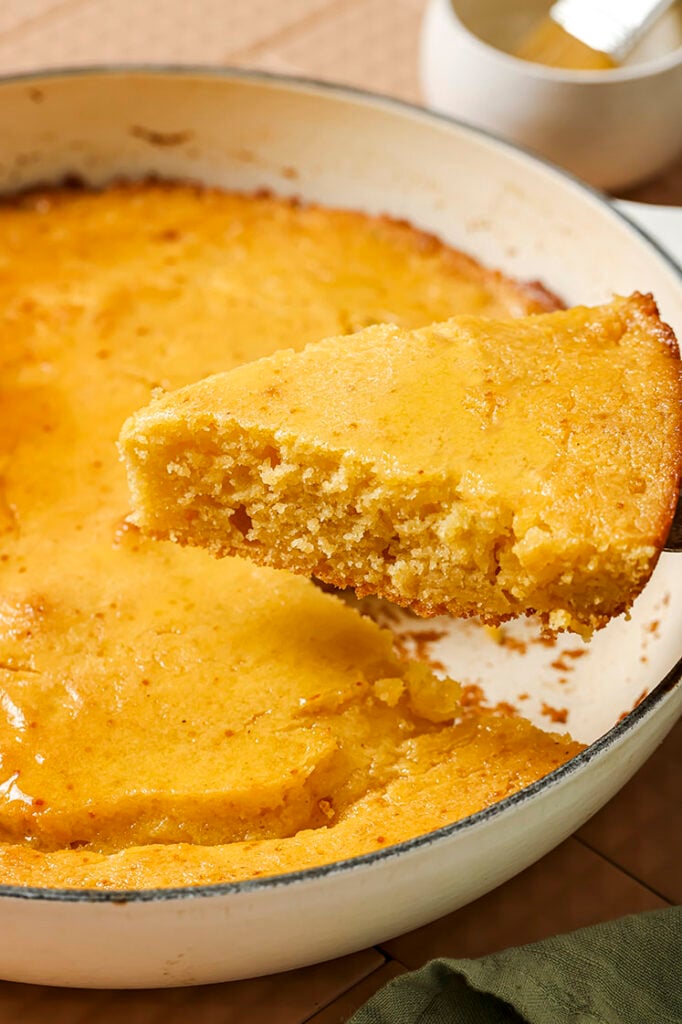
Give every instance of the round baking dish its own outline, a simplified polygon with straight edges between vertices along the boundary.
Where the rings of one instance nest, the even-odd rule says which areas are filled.
[[[318,202],[401,217],[519,278],[540,279],[570,302],[595,302],[636,289],[653,291],[664,317],[682,333],[682,289],[679,272],[656,246],[600,196],[562,172],[486,134],[407,105],[342,88],[260,74],[208,69],[78,69],[0,81],[1,189],[6,192],[75,175],[94,185],[119,177],[190,178],[233,190],[264,188]],[[200,984],[280,971],[350,952],[420,925],[481,895],[536,860],[576,829],[627,781],[672,727],[682,708],[682,574],[675,554],[665,555],[628,621],[617,620],[595,638],[588,657],[580,658],[562,697],[570,706],[568,728],[590,745],[580,756],[522,792],[474,816],[408,842],[348,861],[270,879],[189,889],[114,892],[23,889],[0,885],[0,977],[24,982],[95,987],[137,987]],[[517,664],[507,649],[488,643],[469,626],[452,623],[437,655],[460,677],[476,673],[493,693],[504,693],[505,680],[522,675],[535,705],[556,690],[540,652]]]
[[[510,11],[507,0],[428,0],[421,36],[420,75],[423,91],[430,105],[443,113],[462,117],[559,163],[598,187],[622,190],[657,174],[678,157],[682,143],[679,129],[682,82],[682,24],[678,10],[672,9],[647,33],[630,62],[607,72],[555,68],[518,59],[508,52],[545,17],[549,6],[544,0],[527,0]]]

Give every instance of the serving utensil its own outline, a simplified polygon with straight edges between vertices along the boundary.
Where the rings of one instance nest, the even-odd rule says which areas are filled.
[[[668,536],[663,550],[671,552],[682,552],[682,494],[681,492]]]
[[[516,51],[516,55],[527,60],[555,67],[582,69],[608,69],[618,66],[652,25],[672,4],[673,0],[557,0],[544,20],[533,30]]]

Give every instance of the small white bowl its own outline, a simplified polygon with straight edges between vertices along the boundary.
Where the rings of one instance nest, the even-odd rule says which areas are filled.
[[[480,126],[554,161],[595,186],[612,190],[625,188],[656,174],[682,152],[682,14],[672,9],[625,65],[610,71],[576,71],[552,68],[521,60],[496,47],[512,47],[548,9],[547,0],[527,0],[520,11],[510,11],[508,0],[430,0],[423,23],[420,63],[422,90],[427,103],[438,111]]]

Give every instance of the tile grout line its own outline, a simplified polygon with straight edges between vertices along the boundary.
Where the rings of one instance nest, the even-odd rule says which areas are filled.
[[[359,6],[364,0],[329,0],[324,8],[312,12],[295,21],[283,26],[271,35],[263,38],[253,44],[226,53],[227,59],[235,58],[241,60],[258,56],[261,50],[273,47],[273,53],[278,56],[277,47],[291,41],[301,29],[306,30],[325,20],[329,15],[333,15],[346,9],[350,6]]]
[[[386,958],[386,963],[392,962],[399,965],[409,972],[413,972],[419,969],[409,965],[398,957],[392,954],[386,949],[381,946],[375,946],[374,949]],[[388,941],[394,941],[393,939]]]
[[[369,947],[378,951],[384,958],[383,962],[371,971],[362,977],[354,981],[346,988],[336,994],[333,999],[320,1005],[311,1012],[299,1020],[297,1024],[305,1024],[318,1014],[332,1006],[336,1002],[349,993],[354,988],[358,985],[362,984],[372,977],[379,971],[384,969],[391,958],[381,951],[376,947]]]
[[[605,860],[608,864],[644,888],[649,892],[662,900],[670,906],[675,905],[675,901],[661,893],[611,857],[592,845],[576,832],[573,836],[578,842],[591,852]]]

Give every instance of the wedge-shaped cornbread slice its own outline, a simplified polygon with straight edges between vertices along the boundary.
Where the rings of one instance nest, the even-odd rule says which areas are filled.
[[[152,535],[206,548],[215,555],[238,554],[366,594],[377,594],[423,614],[479,615],[489,624],[536,611],[551,630],[572,629],[586,636],[629,607],[650,576],[668,532],[677,497],[682,459],[680,358],[674,335],[660,319],[653,298],[636,294],[597,308],[582,307],[507,322],[463,316],[411,332],[383,325],[310,345],[300,353],[286,350],[164,396],[128,420],[120,437],[133,498],[135,523]]]

